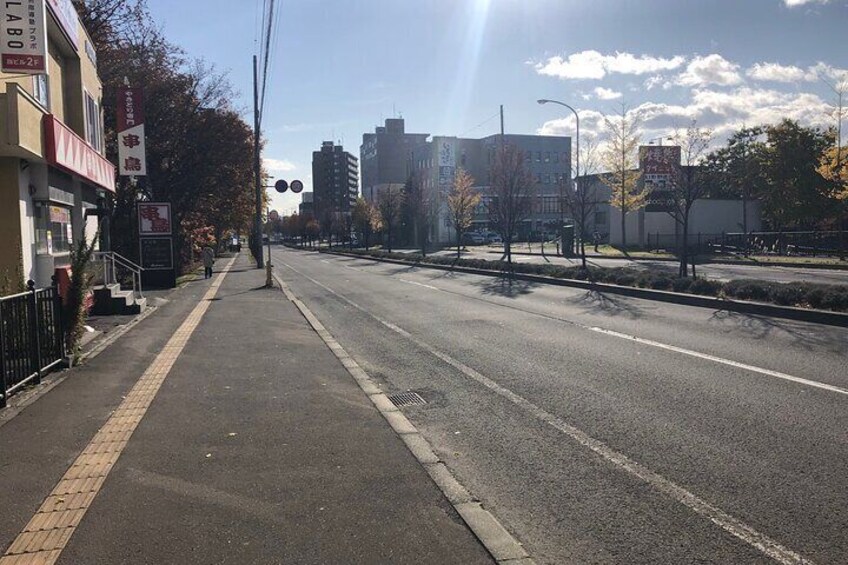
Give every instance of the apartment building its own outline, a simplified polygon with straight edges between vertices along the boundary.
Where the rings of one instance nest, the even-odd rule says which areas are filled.
[[[0,73],[0,224],[0,278],[21,283],[31,278],[39,286],[48,286],[55,271],[69,267],[71,247],[83,237],[90,239],[97,233],[98,221],[95,211],[115,192],[115,168],[104,158],[104,138],[102,114],[102,86],[96,70],[96,54],[91,40],[78,17],[71,0],[47,0],[45,4],[47,29],[47,73],[38,75]]]
[[[337,145],[330,141],[324,141],[319,151],[313,152],[312,163],[314,213],[318,218],[322,218],[328,213],[350,214],[358,194],[358,159],[350,153],[343,150],[343,146]]]

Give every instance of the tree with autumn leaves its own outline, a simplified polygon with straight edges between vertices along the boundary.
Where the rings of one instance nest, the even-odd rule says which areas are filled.
[[[464,169],[460,168],[457,172],[451,189],[447,196],[450,223],[455,229],[457,240],[457,260],[461,258],[462,238],[472,224],[477,207],[481,199],[480,193],[474,189],[474,178]]]
[[[253,131],[232,106],[233,92],[227,77],[206,64],[189,60],[181,50],[165,38],[156,23],[151,20],[144,0],[75,0],[75,5],[98,53],[98,70],[104,89],[103,107],[106,131],[106,157],[113,162],[117,162],[116,123],[116,92],[126,83],[144,86],[148,175],[134,184],[124,177],[118,183],[111,226],[112,248],[129,257],[137,256],[135,213],[137,201],[170,201],[176,230],[175,237],[177,268],[182,271],[192,263],[192,250],[209,237],[218,242],[230,231],[248,231],[254,207],[252,158]]]

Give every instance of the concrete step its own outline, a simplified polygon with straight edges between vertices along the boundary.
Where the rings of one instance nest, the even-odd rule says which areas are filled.
[[[101,285],[94,288],[94,304],[92,308],[92,313],[96,315],[129,315],[141,313],[146,307],[147,302],[145,298],[136,298],[131,290],[122,290],[118,284],[111,285]]]

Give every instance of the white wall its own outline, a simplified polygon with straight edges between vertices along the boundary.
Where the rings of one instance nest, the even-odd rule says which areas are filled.
[[[642,245],[645,231],[645,213],[641,210],[627,213],[625,221],[626,239],[627,245]],[[621,210],[610,205],[609,212],[610,225],[609,228],[610,232],[609,240],[612,245],[621,245],[622,241],[621,222]]]
[[[19,170],[18,176],[19,182],[19,198],[21,233],[21,249],[23,273],[24,281],[35,279],[35,241],[34,208],[33,202],[29,192],[29,186],[31,182],[31,174],[33,168],[40,165],[32,165],[24,171]]]

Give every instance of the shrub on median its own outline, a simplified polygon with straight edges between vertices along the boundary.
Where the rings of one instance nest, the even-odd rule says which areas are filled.
[[[667,273],[658,273],[623,267],[611,268],[591,267],[587,270],[577,267],[548,264],[512,263],[513,272],[575,280],[588,280],[596,282],[709,296],[720,296],[733,299],[765,302],[785,306],[807,307],[848,313],[848,285],[830,285],[798,282],[780,283],[757,280],[736,280],[725,283],[699,278],[676,278]],[[392,253],[376,250],[353,250],[352,254],[369,257],[390,259],[416,263],[421,262],[442,265],[452,265],[499,272],[505,272],[508,268],[507,262],[482,259],[459,259],[445,256],[423,257],[418,254]]]

